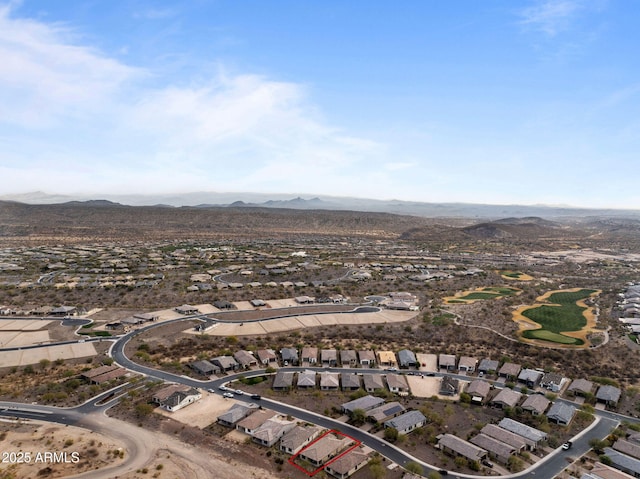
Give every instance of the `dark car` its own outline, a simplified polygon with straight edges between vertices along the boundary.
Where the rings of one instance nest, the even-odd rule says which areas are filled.
[[[437,472],[442,476],[446,476],[448,475],[448,471],[442,469]]]
[[[485,466],[489,468],[493,468],[493,463],[488,460],[484,459],[483,461],[482,459],[482,464]]]
[[[260,400],[261,398],[261,396],[257,394],[253,394],[249,397],[252,399],[256,400]]]

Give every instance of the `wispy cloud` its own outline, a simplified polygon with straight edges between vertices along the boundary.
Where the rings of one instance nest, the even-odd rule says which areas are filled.
[[[551,37],[555,36],[559,33],[569,28],[576,16],[584,7],[583,2],[576,0],[546,0],[536,2],[535,4],[520,11],[521,23],[525,27],[542,32]]]

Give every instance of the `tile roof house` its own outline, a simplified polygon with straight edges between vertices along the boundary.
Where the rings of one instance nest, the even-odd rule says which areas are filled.
[[[360,377],[355,373],[341,373],[341,386],[342,390],[349,391],[357,390],[361,388],[360,381]]]
[[[412,410],[384,422],[384,428],[395,428],[399,434],[407,434],[416,429],[425,425],[426,421],[426,417],[418,410]]]
[[[577,410],[574,406],[565,403],[559,402],[555,402],[546,414],[548,420],[557,424],[562,425],[568,425],[574,417]]]
[[[609,406],[613,406],[617,405],[621,395],[621,390],[615,386],[609,385],[601,385],[596,394],[596,401],[604,403]]]
[[[448,354],[439,354],[438,359],[438,364],[440,369],[445,369],[448,371],[452,371],[456,369],[456,356]]]
[[[252,437],[253,441],[261,445],[268,447],[272,446],[288,432],[293,429],[296,425],[295,421],[290,421],[283,418],[274,417],[266,421],[253,432]]]
[[[287,391],[292,388],[293,382],[294,372],[282,371],[278,371],[275,376],[272,388],[275,391]]]
[[[314,364],[317,362],[318,354],[318,348],[314,347],[304,347],[302,350],[301,356],[301,360],[302,362],[306,362],[310,364]]]
[[[612,466],[634,477],[640,477],[640,460],[619,452],[612,448],[608,447],[604,449],[604,453],[610,460]]]
[[[161,407],[171,412],[174,412],[195,402],[202,398],[201,392],[197,389],[187,386],[179,384],[172,384],[156,392],[153,397],[153,401]]]
[[[405,412],[405,408],[400,403],[396,402],[389,402],[374,408],[367,411],[367,419],[373,422],[382,423],[399,415]]]
[[[468,385],[465,392],[471,396],[471,401],[477,404],[483,403],[487,398],[491,390],[491,384],[485,381],[479,379],[475,379]]]
[[[469,440],[471,443],[487,451],[491,457],[504,464],[508,464],[509,458],[517,452],[516,448],[489,436],[480,433]]]
[[[358,351],[358,354],[360,365],[364,367],[373,367],[375,364],[375,355],[373,351],[369,350],[361,350],[363,351]]]
[[[343,404],[342,404],[341,408],[344,413],[351,414],[354,410],[359,409],[366,411],[374,408],[384,404],[384,399],[376,397],[371,395],[367,395],[348,402]]]
[[[104,365],[82,373],[81,377],[90,382],[96,384],[101,384],[126,375],[128,374],[127,370],[116,365]]]
[[[458,363],[458,370],[461,372],[472,373],[475,371],[478,361],[476,358],[467,356],[461,356],[461,357]]]
[[[339,373],[336,373],[324,371],[320,373],[320,390],[335,390],[339,389],[339,384],[340,382],[339,377]]]
[[[493,406],[503,408],[512,408],[518,405],[522,396],[521,393],[508,388],[504,388],[489,402]]]
[[[323,430],[320,426],[296,426],[282,437],[279,448],[284,452],[292,455],[296,454],[304,447],[318,437]]]
[[[543,372],[534,369],[530,369],[524,368],[526,369],[522,369],[518,375],[518,381],[524,383],[527,387],[532,389],[538,386],[544,374]]]
[[[213,374],[220,372],[220,368],[217,366],[206,360],[200,360],[189,364],[189,367],[199,374],[205,376],[210,376]]]
[[[258,405],[251,403],[249,404],[237,403],[230,407],[227,411],[218,416],[217,421],[220,424],[229,427],[234,427],[238,422],[246,417],[258,409]]]
[[[583,395],[592,393],[594,384],[593,382],[585,379],[577,379],[572,381],[570,385],[568,386],[567,391],[575,394],[576,395]]]
[[[398,358],[399,364],[401,368],[406,368],[417,367],[418,364],[416,358],[415,354],[411,351],[407,349],[403,349],[398,352]]]
[[[409,389],[407,381],[405,376],[397,374],[387,374],[386,377],[387,384],[390,391],[399,394],[408,393]]]
[[[352,450],[341,456],[336,460],[331,462],[325,467],[325,471],[337,479],[346,479],[367,464],[369,460],[369,456],[359,450]]]
[[[355,367],[357,364],[357,355],[355,350],[344,350],[344,349],[340,351],[340,360],[343,367]]]
[[[544,432],[509,418],[503,418],[498,424],[501,428],[519,435],[525,440],[530,449],[536,449],[540,443],[547,438],[547,434]]]
[[[264,409],[258,409],[240,421],[236,423],[236,429],[247,434],[251,435],[261,426],[268,420],[275,416],[277,412],[273,411]]]
[[[451,434],[444,434],[439,439],[438,445],[441,450],[446,453],[455,456],[461,456],[471,461],[479,461],[486,457],[487,451]]]
[[[257,358],[260,364],[267,366],[271,363],[277,363],[277,357],[275,351],[272,349],[261,349],[256,351]]]
[[[295,348],[281,348],[280,352],[282,359],[284,365],[297,365],[299,361],[298,356],[298,350]]]
[[[311,370],[305,370],[305,371],[298,373],[297,386],[299,388],[316,388],[316,372]]]
[[[503,364],[503,366],[499,369],[498,374],[499,376],[504,377],[508,379],[516,379],[521,369],[521,366],[517,364],[508,362]]]
[[[337,456],[340,452],[348,447],[353,441],[349,438],[342,436],[339,438],[332,434],[327,434],[311,444],[300,452],[299,457],[310,462],[314,466],[319,467],[332,458]]]
[[[491,437],[509,445],[519,451],[527,449],[527,444],[524,438],[519,435],[502,428],[494,424],[487,424],[479,431],[483,434]]]
[[[251,352],[244,350],[240,350],[232,354],[234,358],[241,367],[245,368],[249,368],[253,366],[257,366],[258,362]]]
[[[484,374],[492,374],[498,371],[499,366],[499,362],[496,360],[492,360],[487,358],[481,360],[478,367],[478,371]]]
[[[639,444],[622,439],[618,439],[612,446],[612,448],[622,453],[633,457],[640,460],[640,446]]]
[[[338,354],[336,349],[322,349],[320,353],[321,355],[321,361],[324,367],[325,366],[333,367],[337,366],[337,354]]]
[[[211,363],[219,367],[223,371],[237,370],[240,366],[236,360],[231,356],[218,356],[210,360]]]
[[[545,396],[538,394],[532,394],[525,399],[521,406],[523,410],[530,412],[532,415],[537,416],[543,414],[546,410],[551,402]]]
[[[385,389],[383,380],[382,375],[378,374],[369,374],[366,373],[362,375],[363,380],[364,390],[370,393],[380,390]]]

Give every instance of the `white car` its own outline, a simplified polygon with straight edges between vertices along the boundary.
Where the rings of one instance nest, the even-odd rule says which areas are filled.
[[[235,389],[235,394],[239,395],[243,395],[245,393],[242,390],[238,389],[236,391]]]
[[[234,396],[233,394],[229,392],[225,392],[224,394],[223,392],[223,397],[228,398],[233,398]]]

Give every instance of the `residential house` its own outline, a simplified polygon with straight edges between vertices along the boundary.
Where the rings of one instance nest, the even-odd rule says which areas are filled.
[[[339,377],[339,373],[336,373],[324,371],[320,373],[320,390],[338,390],[340,383]]]
[[[362,377],[363,379],[363,383],[365,391],[369,393],[373,393],[377,390],[381,390],[385,389],[382,376],[379,374],[368,374],[364,373]]]
[[[243,419],[236,423],[236,429],[247,434],[252,436],[254,432],[268,420],[275,416],[277,412],[273,411],[264,409],[258,409]]]
[[[290,421],[283,418],[275,417],[267,420],[253,432],[252,437],[253,441],[266,447],[271,447],[288,432],[293,429],[296,425],[295,421]]]
[[[397,394],[402,395],[408,394],[409,390],[408,384],[405,376],[397,374],[387,374],[386,377],[387,384],[390,391]]]
[[[509,418],[504,418],[498,423],[499,427],[516,434],[522,437],[526,442],[529,449],[537,449],[541,442],[547,439],[547,434],[544,432]]]
[[[309,365],[313,365],[317,363],[318,355],[318,348],[314,347],[305,347],[302,349],[301,360],[304,363],[308,363]]]
[[[517,434],[506,430],[494,424],[487,424],[479,431],[483,434],[498,440],[509,445],[514,448],[519,452],[527,449],[527,444],[524,438]]]
[[[248,416],[259,408],[257,405],[253,403],[248,404],[240,403],[236,403],[230,407],[227,411],[222,414],[218,416],[217,421],[220,424],[227,427],[235,427],[238,422]]]
[[[343,412],[350,415],[357,409],[361,409],[367,411],[383,404],[384,404],[384,399],[376,397],[371,395],[367,395],[345,403],[341,407]]]
[[[353,441],[349,438],[343,436],[337,437],[333,434],[326,434],[311,444],[300,452],[299,456],[301,459],[309,461],[314,466],[318,468],[347,448]]]
[[[373,367],[375,364],[375,355],[373,351],[369,350],[361,350],[363,351],[358,351],[358,355],[360,364],[363,367]]]
[[[287,391],[292,388],[293,382],[294,372],[278,371],[275,376],[272,388],[275,391]]]
[[[244,350],[240,350],[233,354],[234,358],[240,366],[242,368],[248,369],[258,365],[258,362],[251,352]]]
[[[443,376],[440,383],[439,394],[445,396],[454,396],[458,394],[459,386],[459,381],[449,376]]]
[[[633,457],[640,460],[640,445],[636,443],[628,441],[624,439],[618,439],[612,446],[612,448],[622,453]]]
[[[288,454],[295,455],[304,447],[317,438],[323,430],[320,426],[300,426],[298,425],[284,435],[280,442],[280,450]]]
[[[438,364],[440,369],[444,369],[448,371],[454,371],[456,368],[456,356],[448,354],[439,354],[438,359]]]
[[[444,434],[440,436],[438,444],[439,448],[444,452],[453,456],[461,456],[471,461],[480,461],[487,456],[487,451],[451,434]]]
[[[381,350],[376,352],[377,359],[377,363],[382,367],[397,367],[397,363],[395,355],[392,351]]]
[[[281,348],[280,352],[284,366],[293,366],[298,365],[299,362],[297,349],[293,348]]]
[[[231,356],[219,356],[214,358],[209,361],[214,365],[219,367],[221,371],[225,372],[230,371],[234,371],[240,368],[240,366],[236,360]]]
[[[329,474],[338,479],[346,479],[367,464],[369,460],[369,456],[359,450],[352,450],[341,456],[327,465],[324,470]]]
[[[202,396],[201,392],[197,389],[188,386],[177,384],[172,384],[156,392],[153,397],[153,402],[170,412],[174,412],[195,402],[201,398]]]
[[[311,370],[305,370],[305,371],[298,373],[297,386],[300,389],[308,389],[316,387],[316,372]]]
[[[426,417],[418,410],[412,410],[384,422],[384,428],[393,428],[397,430],[399,434],[407,434],[412,431],[425,425],[426,421]]]
[[[498,372],[498,375],[507,379],[508,380],[515,380],[518,376],[521,369],[520,365],[513,363],[507,362],[502,365]]]
[[[462,373],[471,373],[475,372],[478,361],[476,358],[467,356],[461,356],[461,357],[458,363],[458,371]]]
[[[347,367],[352,368],[357,365],[357,355],[355,350],[340,350],[340,360],[343,367]]]
[[[213,303],[213,306],[220,310],[233,310],[238,308],[232,303],[228,301],[222,300],[218,300]]]
[[[401,368],[414,368],[418,366],[418,363],[415,355],[412,351],[407,349],[403,349],[398,352],[398,358],[399,364]]]
[[[324,367],[333,367],[337,366],[337,349],[322,349],[320,353],[321,355],[321,362]]]
[[[546,410],[551,402],[544,396],[540,394],[532,394],[527,397],[521,406],[523,410],[527,411],[535,416],[542,415]]]
[[[576,395],[584,396],[593,392],[594,386],[594,382],[584,379],[577,379],[572,381],[570,385],[567,388],[567,392]]]
[[[601,463],[602,462],[596,462],[588,473],[583,473],[580,477],[580,479],[629,479],[633,478],[633,476],[614,468]]]
[[[102,384],[121,377],[127,375],[127,370],[116,365],[104,365],[82,373],[81,377],[91,383],[96,384]]]
[[[487,451],[489,456],[506,465],[512,455],[516,454],[517,449],[507,444],[489,436],[480,433],[469,440],[471,443]]]
[[[596,400],[607,405],[608,406],[615,407],[620,399],[621,394],[621,390],[615,386],[609,385],[603,385],[598,388],[596,395]]]
[[[522,369],[518,375],[518,381],[525,384],[528,388],[533,389],[539,385],[541,380],[544,375],[543,372],[532,369],[524,368],[526,369]]]
[[[275,351],[272,349],[261,349],[256,351],[256,353],[259,363],[265,366],[274,365],[272,364],[277,364],[277,357]]]
[[[549,421],[553,422],[560,425],[568,425],[574,417],[577,410],[574,406],[565,403],[559,402],[555,402],[548,411],[546,415]]]
[[[540,382],[540,386],[549,390],[555,393],[559,393],[564,386],[569,380],[558,373],[552,372],[544,374]]]
[[[640,460],[637,459],[622,453],[612,448],[608,447],[604,449],[604,455],[608,457],[612,466],[636,478],[640,478]]]
[[[195,307],[187,304],[185,304],[174,308],[177,313],[184,315],[192,315],[199,314],[199,310]]]
[[[475,379],[468,385],[465,392],[471,396],[471,401],[476,404],[481,404],[485,402],[491,390],[491,384],[485,381],[479,379]]]
[[[486,358],[481,360],[478,366],[478,372],[484,374],[494,374],[498,371],[499,367],[499,363],[497,360],[493,360]]]
[[[512,408],[518,405],[521,399],[522,394],[509,388],[504,388],[490,401],[490,405],[504,409],[505,408]]]
[[[357,374],[353,373],[341,373],[341,386],[342,390],[347,391],[351,391],[360,389],[361,385],[360,384],[360,378]]]
[[[366,412],[367,418],[370,421],[381,424],[405,412],[405,408],[399,403],[394,401],[388,403],[382,404]]]

